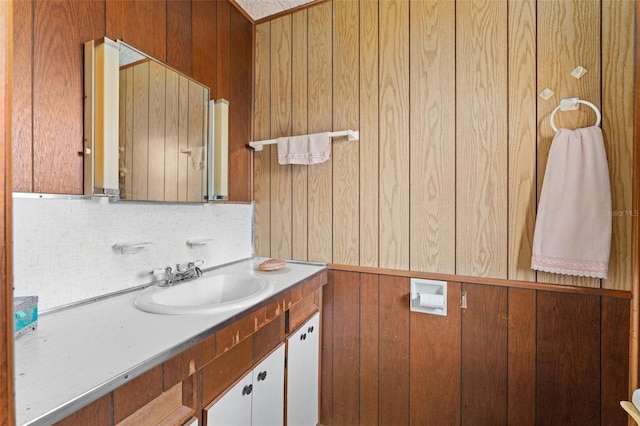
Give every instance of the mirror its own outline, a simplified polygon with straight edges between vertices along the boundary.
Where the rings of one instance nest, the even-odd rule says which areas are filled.
[[[209,122],[210,89],[121,41],[114,42],[105,38],[91,42],[95,50],[92,55],[93,71],[89,76],[85,67],[85,81],[91,79],[95,94],[91,98],[94,131],[92,137],[87,138],[86,123],[85,128],[85,142],[85,194],[88,190],[87,177],[87,162],[93,163],[93,194],[108,195],[119,192],[118,198],[123,200],[173,202],[206,202],[208,198],[211,132]],[[100,48],[113,49],[117,47],[117,64],[108,64],[108,54],[101,60]],[[114,93],[118,94],[111,106],[103,106]],[[85,46],[85,64],[88,60]],[[115,185],[116,190],[106,190]],[[112,158],[117,158],[117,166]]]

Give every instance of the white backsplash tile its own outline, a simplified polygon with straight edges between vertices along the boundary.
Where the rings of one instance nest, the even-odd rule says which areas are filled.
[[[162,204],[123,202],[109,202],[105,199],[14,198],[13,237],[14,295],[39,295],[39,310],[46,310],[151,282],[150,270],[195,260],[204,260],[203,269],[250,257],[252,253],[252,204],[217,203],[196,205]],[[114,244],[129,241],[153,242],[139,253],[124,255],[112,248]],[[190,247],[186,244],[187,239],[208,238],[214,239],[206,245]]]

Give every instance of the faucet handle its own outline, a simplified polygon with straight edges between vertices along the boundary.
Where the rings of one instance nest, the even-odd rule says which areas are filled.
[[[176,264],[176,267],[178,272],[184,272],[204,264],[204,261],[200,260],[195,260],[197,261],[192,261],[188,262],[185,264]]]

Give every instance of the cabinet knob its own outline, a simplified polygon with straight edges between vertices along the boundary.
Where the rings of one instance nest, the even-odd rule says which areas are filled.
[[[311,325],[308,329],[308,332],[311,333],[314,331],[314,327],[312,326]]]
[[[252,384],[244,386],[242,393],[243,396],[251,394],[253,386],[252,387]]]
[[[300,339],[301,341],[306,340],[306,335],[308,334],[304,333],[300,335]]]
[[[258,373],[258,381],[262,381],[266,379],[267,375],[267,372],[265,371]]]

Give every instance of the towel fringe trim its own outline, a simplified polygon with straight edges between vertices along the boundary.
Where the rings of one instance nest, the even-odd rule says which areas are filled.
[[[546,257],[533,256],[532,261],[531,268],[539,271],[560,274],[595,278],[606,279],[608,275],[608,262],[593,261],[591,262],[558,262]]]
[[[278,156],[279,162],[281,164],[316,164],[321,163],[327,161],[330,157],[330,152],[325,153],[297,154],[289,154],[281,156]]]

